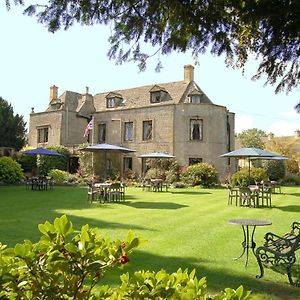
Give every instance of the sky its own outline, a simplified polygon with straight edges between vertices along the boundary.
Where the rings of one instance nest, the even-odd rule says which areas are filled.
[[[235,113],[235,124],[236,134],[251,128],[257,128],[279,136],[294,135],[295,130],[300,130],[300,114],[296,113],[294,107],[300,100],[300,88],[295,89],[287,95],[285,92],[276,95],[274,86],[264,86],[265,80],[252,81],[251,77],[255,74],[258,64],[254,59],[248,62],[244,76],[240,70],[226,68],[223,57],[216,57],[208,53],[197,58],[200,65],[196,65],[190,53],[173,53],[167,56],[154,56],[148,63],[146,71],[140,72],[137,65],[132,62],[118,65],[106,56],[110,46],[108,39],[111,33],[111,28],[107,26],[96,25],[88,27],[84,27],[77,24],[66,31],[62,30],[53,34],[48,32],[46,28],[33,17],[22,15],[22,8],[13,6],[9,12],[3,3],[0,7],[0,35],[1,39],[0,72],[0,96],[11,104],[15,112],[23,116],[25,121],[29,123],[29,115],[33,106],[35,112],[45,111],[49,102],[50,86],[54,85],[58,86],[58,95],[67,90],[81,93],[85,92],[87,85],[91,94],[141,86],[145,85],[163,83],[183,80],[183,65],[190,64],[195,66],[195,81],[214,104],[225,106],[231,111]],[[159,73],[155,72],[155,66],[160,58],[163,68]]]

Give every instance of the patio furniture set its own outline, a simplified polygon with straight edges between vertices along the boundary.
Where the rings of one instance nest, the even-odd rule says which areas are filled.
[[[53,189],[54,185],[54,183],[53,179],[45,176],[33,176],[35,177],[27,178],[26,179],[25,183],[26,189],[30,190],[29,189],[37,191],[44,191],[49,189]]]
[[[234,187],[228,184],[228,205],[235,203],[236,206],[240,206],[257,207],[261,206],[262,207],[266,206],[267,207],[272,207],[272,194],[274,190],[274,186],[268,184],[262,183],[258,184],[258,183],[254,185],[250,185],[247,187]],[[276,188],[280,188],[280,184],[276,184]]]
[[[91,202],[91,203],[95,201],[102,203],[111,202],[116,202],[125,201],[125,186],[121,183],[109,183],[103,182],[105,183],[89,183],[88,186],[87,200]]]
[[[272,222],[265,220],[236,219],[232,220],[229,220],[228,223],[234,225],[240,225],[243,231],[242,254],[233,260],[237,260],[241,258],[245,255],[246,257],[245,267],[247,267],[249,258],[249,249],[251,249],[257,260],[260,270],[260,274],[256,275],[256,278],[262,278],[264,275],[264,267],[271,268],[282,268],[287,274],[289,282],[292,285],[299,286],[300,282],[294,282],[292,268],[296,261],[296,256],[295,252],[300,249],[300,222],[293,221],[291,225],[291,230],[287,233],[281,236],[271,232],[267,232],[264,237],[265,241],[263,245],[256,248],[256,244],[254,240],[254,234],[257,226],[264,226],[271,225]],[[252,227],[252,231],[250,234],[250,227]]]
[[[162,179],[158,178],[154,179],[148,179],[145,178],[141,179],[140,185],[143,189],[143,190],[156,192],[160,192],[164,190],[167,191],[169,187],[167,182],[166,182]]]

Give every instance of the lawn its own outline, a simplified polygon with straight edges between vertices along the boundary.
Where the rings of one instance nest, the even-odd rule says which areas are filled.
[[[242,231],[240,227],[228,224],[227,220],[239,218],[270,220],[274,224],[266,227],[257,227],[255,234],[255,239],[258,245],[262,244],[264,234],[268,231],[276,232],[282,234],[289,229],[291,222],[295,220],[299,221],[300,203],[300,187],[286,187],[282,189],[282,194],[274,194],[272,198],[273,208],[255,208],[227,206],[227,189],[202,189],[198,188],[184,189],[172,189],[168,192],[148,192],[138,188],[126,188],[126,202],[119,204],[115,203],[103,204],[87,202],[87,189],[82,187],[56,187],[52,190],[46,191],[36,191],[26,190],[24,186],[2,187],[0,189],[0,241],[11,246],[26,239],[37,241],[40,235],[36,225],[47,220],[52,221],[57,217],[63,214],[67,214],[73,223],[76,229],[87,223],[92,227],[96,226],[113,238],[123,238],[131,228],[139,236],[148,241],[131,255],[131,263],[123,270],[130,272],[137,270],[158,270],[162,268],[170,272],[176,271],[179,267],[191,270],[196,268],[197,278],[205,276],[208,282],[208,288],[211,293],[217,292],[227,287],[237,288],[241,284],[258,295],[258,299],[300,299],[300,288],[291,287],[288,283],[287,277],[267,269],[263,279],[256,279],[255,275],[259,272],[258,264],[251,252],[248,267],[244,266],[245,262],[244,258],[233,262],[232,258],[241,254]],[[105,281],[112,284],[117,284],[121,270],[115,270],[107,275]]]

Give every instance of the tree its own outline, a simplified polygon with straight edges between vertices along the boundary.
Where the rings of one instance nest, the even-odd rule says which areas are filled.
[[[264,143],[262,139],[262,138],[267,136],[266,132],[263,131],[256,128],[252,128],[252,129],[245,130],[241,133],[237,135],[243,147],[252,147],[262,149],[264,149]]]
[[[218,0],[214,1],[200,0],[186,0],[176,1],[172,0],[150,1],[115,0],[93,1],[85,0],[77,1],[55,0],[48,0],[45,5],[29,5],[24,12],[37,18],[39,22],[47,26],[50,32],[55,32],[61,28],[67,29],[77,22],[84,25],[103,24],[111,24],[113,33],[109,40],[111,47],[108,53],[109,57],[119,63],[130,61],[137,62],[142,71],[146,68],[147,59],[157,53],[167,54],[173,51],[184,52],[191,50],[194,58],[208,50],[215,55],[224,55],[226,65],[243,69],[249,57],[255,56],[261,61],[253,79],[259,78],[263,75],[267,76],[266,84],[277,84],[276,93],[285,89],[289,91],[299,84],[300,37],[300,0],[275,0],[271,1],[263,0]],[[153,53],[145,53],[142,48],[143,42],[153,45]],[[24,4],[24,0],[15,0],[14,4]],[[9,9],[11,1],[7,0],[6,4]],[[158,62],[157,69],[162,66]]]
[[[296,174],[299,172],[299,168],[300,156],[297,150],[297,148],[296,143],[294,139],[279,137],[275,137],[277,138],[272,138],[267,144],[267,149],[281,154],[289,159],[286,162],[286,168],[288,172]]]
[[[19,150],[25,145],[26,139],[26,127],[25,129],[26,124],[23,119],[23,116],[17,115],[19,114],[14,115],[14,112],[12,107],[7,101],[0,97],[0,147],[11,147],[17,149],[15,150]]]

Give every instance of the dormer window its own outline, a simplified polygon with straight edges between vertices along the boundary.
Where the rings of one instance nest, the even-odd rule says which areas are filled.
[[[161,102],[161,93],[160,91],[158,92],[153,92],[149,95],[151,95],[150,98],[151,96],[150,101],[152,103],[156,103]]]
[[[119,106],[123,106],[124,105],[124,101],[121,95],[117,93],[109,93],[106,97],[106,107],[109,108],[114,108]]]
[[[165,88],[158,86],[154,86],[150,91],[150,103],[157,103],[169,100],[171,99],[169,94],[168,93],[165,89]]]
[[[201,102],[201,96],[199,95],[193,95],[189,96],[191,97],[191,103],[196,104],[200,104]]]
[[[189,95],[190,101],[190,103],[196,104],[200,104],[201,102],[201,98],[202,94],[197,90],[193,90]]]

